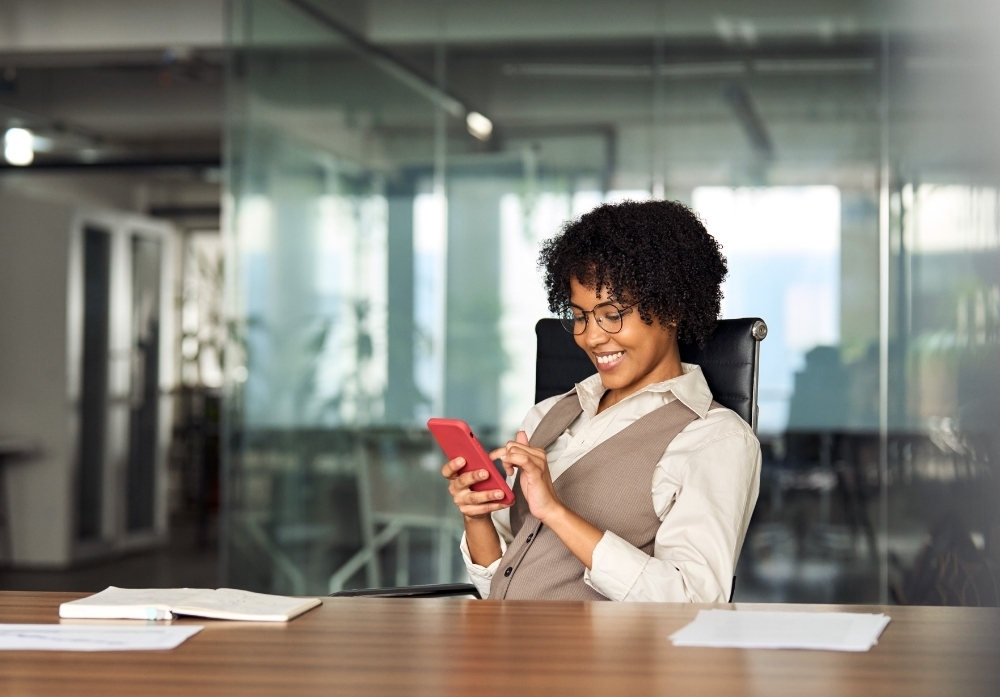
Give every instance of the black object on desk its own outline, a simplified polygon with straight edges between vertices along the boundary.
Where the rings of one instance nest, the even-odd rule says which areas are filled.
[[[477,598],[481,597],[474,585],[465,583],[456,583],[452,584],[434,584],[387,588],[374,588],[346,590],[331,594],[330,597],[360,597],[405,598],[440,597],[467,596],[471,595]]]

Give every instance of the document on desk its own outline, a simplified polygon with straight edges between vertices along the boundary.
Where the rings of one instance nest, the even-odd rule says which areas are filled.
[[[125,627],[120,626],[37,624],[0,624],[0,651],[14,650],[75,651],[81,652],[163,650],[173,649],[204,628],[199,625],[152,626]]]
[[[700,610],[694,621],[670,636],[674,646],[743,648],[752,649],[803,649],[860,652],[870,651],[891,619],[883,614],[825,612]]]
[[[98,594],[60,604],[59,617],[73,619],[134,619],[157,620],[171,619],[174,615],[185,615],[216,619],[273,622],[285,622],[322,603],[318,598],[309,598],[278,596],[225,588],[213,590],[184,588],[174,589],[127,589],[110,587]]]

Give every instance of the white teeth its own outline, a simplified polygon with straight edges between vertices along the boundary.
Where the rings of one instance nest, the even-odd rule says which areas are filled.
[[[611,363],[617,360],[624,355],[624,350],[614,354],[603,356],[597,356],[597,362],[602,364],[606,364]]]

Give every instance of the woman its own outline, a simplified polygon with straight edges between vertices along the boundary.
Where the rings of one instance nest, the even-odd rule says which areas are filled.
[[[442,467],[455,503],[464,516],[466,532],[461,547],[471,578],[484,598],[725,602],[759,488],[760,448],[751,428],[735,413],[714,402],[699,366],[681,363],[677,339],[702,343],[712,334],[720,311],[721,285],[727,271],[719,246],[692,211],[678,202],[654,201],[602,205],[571,224],[543,246],[540,260],[550,306],[599,370],[566,394],[544,400],[531,409],[515,439],[490,454],[501,460],[516,498],[509,508],[495,501],[502,496],[496,491],[473,492],[469,486],[486,477],[483,471],[457,475],[466,462],[460,457]]]

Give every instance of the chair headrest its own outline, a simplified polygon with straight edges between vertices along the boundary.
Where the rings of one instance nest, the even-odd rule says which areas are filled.
[[[687,344],[680,344],[681,360],[701,367],[715,400],[734,411],[749,424],[756,426],[758,347],[767,334],[766,324],[760,318],[720,319],[715,331],[703,347]],[[535,402],[570,390],[574,384],[597,372],[590,360],[556,319],[541,319],[535,329],[538,340]]]

